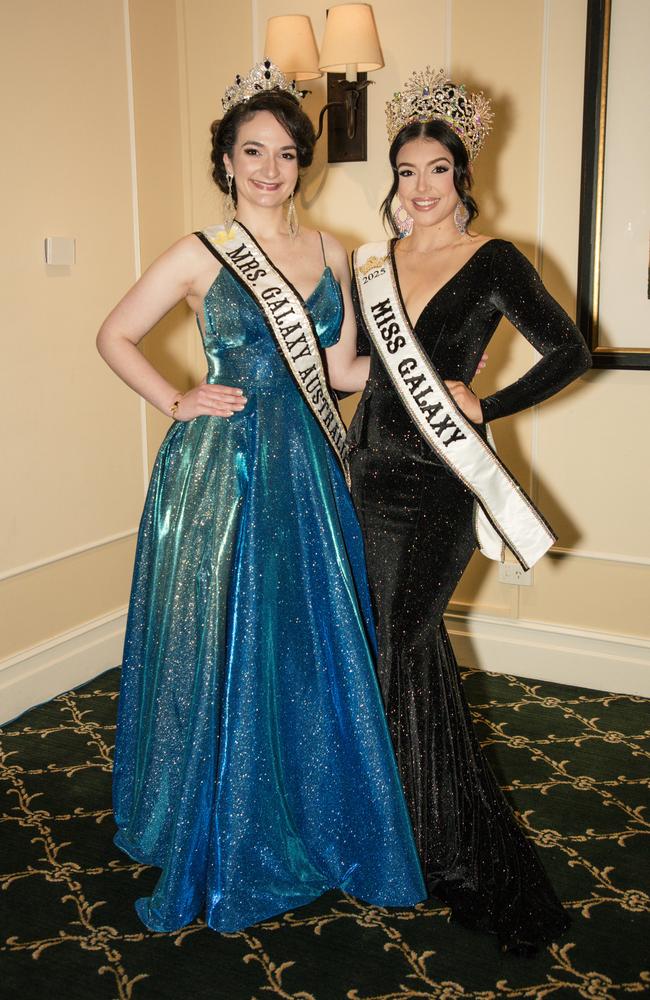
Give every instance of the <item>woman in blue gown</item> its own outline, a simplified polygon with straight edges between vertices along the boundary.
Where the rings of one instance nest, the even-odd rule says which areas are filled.
[[[232,931],[308,902],[335,886],[379,905],[411,905],[426,895],[374,670],[374,636],[360,531],[340,464],[284,361],[254,297],[209,250],[226,236],[215,229],[186,237],[160,257],[106,319],[98,338],[99,351],[117,374],[154,405],[175,418],[157,456],[140,528],[125,646],[115,758],[114,798],[118,845],[132,857],[163,870],[152,895],[136,902],[140,918],[153,930],[175,930],[201,914],[212,929]],[[226,116],[213,134],[214,179],[236,201],[237,219],[296,291],[311,318],[334,387],[355,388],[367,359],[357,359],[346,254],[332,238],[296,227],[283,208],[298,184],[298,169],[311,163],[314,133],[284,77],[264,63],[229,91]],[[207,382],[182,395],[148,364],[135,346],[159,318],[184,297],[197,314],[208,365]]]

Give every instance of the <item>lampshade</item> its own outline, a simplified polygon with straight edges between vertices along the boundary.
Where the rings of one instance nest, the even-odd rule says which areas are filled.
[[[343,4],[329,8],[321,51],[319,66],[320,70],[331,72],[345,72],[348,66],[355,65],[358,72],[367,72],[379,69],[385,65],[371,5],[367,4]]]
[[[264,53],[286,76],[293,80],[302,81],[317,79],[323,75],[318,66],[318,50],[310,19],[307,15],[287,15],[270,17],[267,22],[267,26]]]

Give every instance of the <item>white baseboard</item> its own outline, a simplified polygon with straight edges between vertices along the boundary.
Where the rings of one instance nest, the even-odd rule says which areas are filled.
[[[121,609],[108,615],[90,621],[45,643],[30,648],[0,662],[0,723],[12,720],[29,708],[47,701],[61,693],[89,681],[107,669],[121,663],[127,609]]]
[[[444,616],[458,661],[464,665],[496,672],[606,691],[650,697],[650,640],[634,637],[574,629],[558,625],[548,625],[529,621],[506,619],[469,612],[453,611]]]
[[[466,612],[455,611],[446,614],[446,623],[459,662],[464,665],[496,672],[602,690],[650,697],[650,641],[639,638],[607,634]],[[0,662],[0,723],[11,720],[26,710],[90,680],[121,661],[127,609],[122,609]]]

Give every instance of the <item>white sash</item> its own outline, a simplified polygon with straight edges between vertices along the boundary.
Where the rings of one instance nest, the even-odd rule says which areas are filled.
[[[337,456],[349,486],[348,451],[346,440],[346,430],[328,388],[313,322],[299,293],[272,263],[251,234],[241,223],[235,221],[227,234],[222,226],[211,227],[196,235],[208,242],[211,250],[255,300],[290,372],[307,404]]]
[[[370,337],[410,417],[427,443],[474,495],[476,501],[475,524],[478,542],[482,552],[490,558],[503,561],[505,544],[525,570],[529,568],[556,542],[556,537],[530,499],[495,454],[490,429],[487,444],[458,407],[432,365],[411,327],[399,292],[390,245],[382,242],[363,246],[354,252],[353,267],[363,315]]]

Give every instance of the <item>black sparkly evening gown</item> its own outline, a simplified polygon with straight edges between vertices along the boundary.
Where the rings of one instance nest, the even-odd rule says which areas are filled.
[[[453,916],[465,924],[496,933],[502,947],[526,953],[556,938],[570,923],[529,841],[525,838],[479,746],[442,616],[476,545],[473,524],[473,498],[465,486],[438,460],[413,426],[373,348],[369,380],[350,429],[352,489],[365,540],[368,571],[378,632],[380,684],[428,890],[451,906]],[[481,403],[486,422],[540,402],[567,385],[590,366],[590,355],[576,326],[546,291],[533,267],[511,243],[496,239],[482,245],[454,277],[428,303],[414,327],[419,339],[442,378],[470,382],[481,356],[501,317],[505,315],[543,356],[526,375]]]

